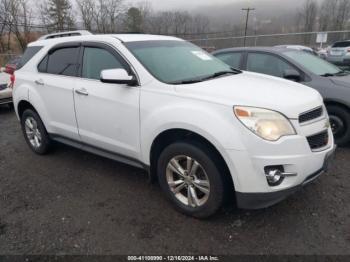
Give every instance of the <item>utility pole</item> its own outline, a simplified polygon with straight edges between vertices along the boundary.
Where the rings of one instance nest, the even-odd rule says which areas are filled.
[[[255,9],[256,8],[252,8],[248,7],[249,8],[243,8],[242,11],[246,11],[246,23],[245,28],[244,43],[244,47],[246,46],[246,42],[247,30],[248,26],[249,16],[250,11],[254,11]]]

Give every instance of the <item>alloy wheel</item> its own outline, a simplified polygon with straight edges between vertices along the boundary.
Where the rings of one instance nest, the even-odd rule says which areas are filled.
[[[166,176],[167,182],[171,191],[174,195],[176,199],[185,205],[193,208],[203,206],[207,201],[209,197],[210,191],[210,184],[209,179],[203,167],[194,159],[188,156],[180,155],[172,158],[169,162],[166,169]]]
[[[25,121],[25,129],[26,135],[30,143],[33,148],[38,148],[41,146],[42,142],[42,136],[40,131],[38,127],[37,121],[32,117],[28,117]]]

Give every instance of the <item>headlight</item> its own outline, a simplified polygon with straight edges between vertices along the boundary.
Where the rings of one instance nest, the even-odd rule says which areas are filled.
[[[249,107],[237,106],[233,108],[236,116],[243,124],[245,126],[258,136],[266,140],[271,141],[276,141],[283,136],[292,135],[296,134],[295,130],[287,118],[281,114],[275,111],[259,108]]]

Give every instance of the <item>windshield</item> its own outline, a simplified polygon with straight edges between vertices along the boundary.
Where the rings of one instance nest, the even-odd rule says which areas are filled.
[[[125,45],[133,54],[145,67],[152,75],[162,82],[170,84],[197,82],[206,80],[220,72],[235,73],[230,67],[219,60],[198,47],[188,42],[172,40],[161,40],[159,41],[141,41],[125,43]]]
[[[284,53],[286,55],[296,62],[303,66],[304,67],[308,70],[313,73],[321,76],[330,75],[334,75],[338,74],[342,72],[342,70],[335,66],[336,65],[331,64],[324,60],[314,55],[309,54],[305,52],[291,51],[289,51]]]

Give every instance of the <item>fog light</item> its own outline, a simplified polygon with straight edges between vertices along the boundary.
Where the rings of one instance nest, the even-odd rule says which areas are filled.
[[[288,177],[297,176],[297,173],[290,173],[284,172],[284,167],[282,166],[269,166],[265,167],[265,173],[267,181],[270,186],[276,186],[280,185],[283,181],[285,177]]]
[[[277,170],[273,170],[269,171],[266,175],[268,182],[274,184],[280,181],[282,177],[281,175],[281,171]]]

